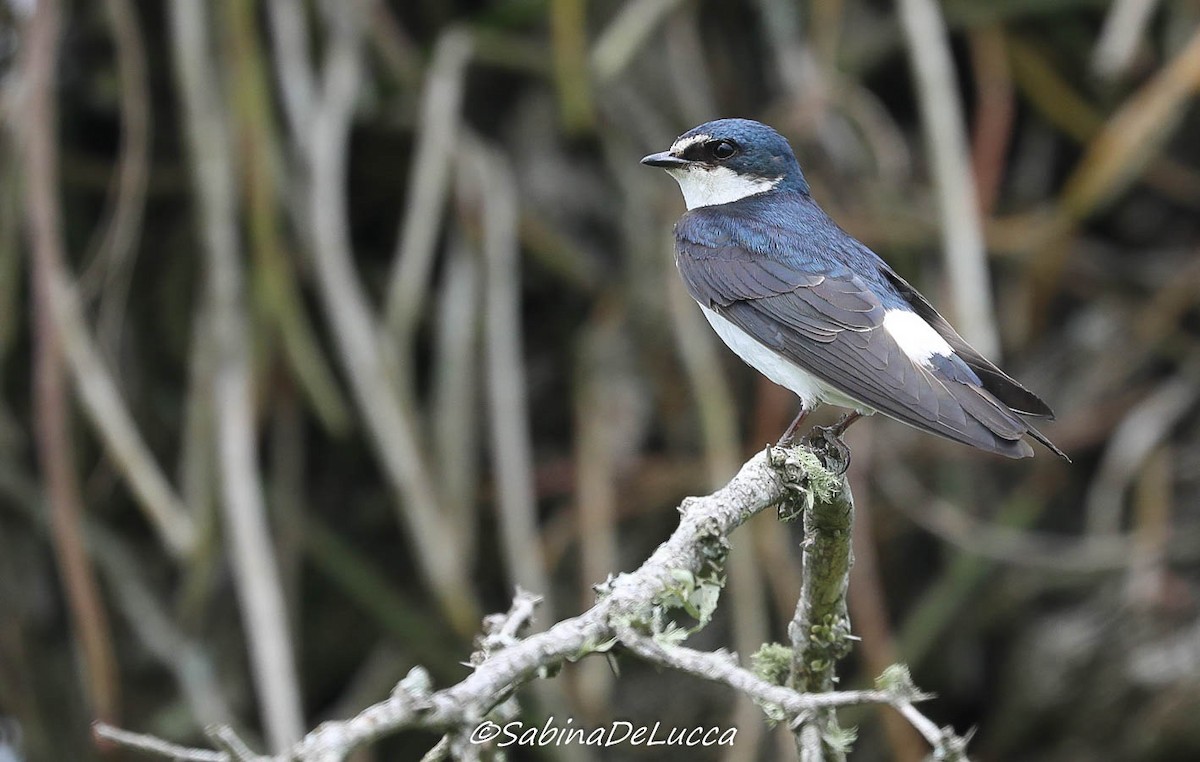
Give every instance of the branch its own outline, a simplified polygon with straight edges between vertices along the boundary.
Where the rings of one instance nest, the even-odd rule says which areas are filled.
[[[439,37],[428,72],[422,95],[421,113],[408,187],[406,207],[397,241],[384,309],[384,323],[391,338],[398,344],[398,356],[407,356],[424,307],[434,263],[443,209],[450,184],[454,155],[457,144],[467,65],[470,61],[473,46],[471,35],[463,29],[453,28]]]
[[[398,511],[409,533],[416,564],[426,585],[434,592],[445,615],[460,632],[469,632],[477,620],[476,605],[464,562],[455,543],[455,536],[441,512],[438,493],[420,444],[418,418],[412,397],[390,371],[396,365],[384,358],[394,355],[382,340],[382,334],[354,264],[350,239],[346,189],[349,133],[354,104],[362,77],[361,30],[353,14],[333,16],[321,83],[307,113],[291,115],[293,138],[303,150],[299,183],[304,187],[306,215],[304,225],[312,250],[318,293],[365,429],[394,495]],[[304,49],[299,43],[276,44],[276,66],[281,78],[294,76],[310,82],[313,74],[306,62],[282,54]],[[276,35],[284,39],[298,28],[281,3],[271,5]]]
[[[54,289],[55,273],[63,267],[64,249],[62,213],[58,198],[57,106],[55,97],[61,17],[58,3],[51,0],[39,3],[24,32],[21,69],[28,95],[22,105],[27,221],[31,260],[33,425],[40,474],[45,484],[53,544],[73,627],[82,650],[83,678],[91,712],[102,718],[113,718],[120,708],[119,679],[109,622],[82,534],[84,507],[76,468],[63,356],[66,341],[54,315],[58,297]]]
[[[100,722],[93,724],[93,733],[97,738],[111,741],[126,747],[184,762],[229,762],[228,754],[221,752],[184,747],[152,736],[127,731]]]
[[[249,328],[238,249],[232,160],[226,120],[212,66],[205,6],[193,0],[174,0],[170,15],[173,47],[204,246],[207,257],[208,299],[216,361],[212,387],[221,499],[239,603],[249,643],[254,680],[271,746],[283,750],[303,733],[303,712],[285,604],[268,523],[256,453],[256,432],[247,336]]]
[[[808,692],[829,692],[837,682],[835,669],[838,661],[850,652],[851,645],[850,624],[846,601],[849,577],[854,506],[850,488],[843,474],[848,462],[835,463],[836,476],[819,468],[818,456],[812,451],[795,449],[781,465],[800,469],[811,474],[806,491],[801,494],[804,535],[801,595],[788,633],[793,645],[789,684],[798,690]],[[803,728],[798,740],[802,761],[811,762],[825,758],[820,746],[834,759],[845,759],[838,738],[843,738],[833,711],[825,710],[814,713],[811,724],[816,726],[819,743],[814,743],[812,731]]]
[[[532,680],[552,674],[564,663],[621,646],[642,660],[732,687],[756,701],[772,719],[784,721],[798,734],[818,728],[809,717],[839,707],[868,703],[891,704],[919,728],[941,754],[965,744],[948,729],[940,729],[911,706],[925,697],[913,688],[905,667],[890,668],[873,690],[808,692],[774,682],[768,677],[741,667],[733,654],[704,652],[678,645],[681,630],[663,626],[673,602],[681,600],[681,579],[711,580],[720,578],[732,531],[767,507],[780,503],[813,507],[826,500],[843,511],[849,506],[849,492],[829,492],[841,479],[808,450],[771,448],[748,461],[729,484],[710,496],[684,500],[680,525],[636,571],[616,576],[598,587],[598,600],[590,610],[522,640],[516,640],[531,618],[536,599],[520,590],[508,614],[490,617],[472,662],[475,670],[460,683],[433,692],[427,672],[415,667],[387,698],[347,720],[326,722],[311,732],[282,759],[311,761],[341,760],[353,750],[376,739],[406,729],[438,730],[447,734],[426,759],[441,759],[462,749],[466,755],[477,755],[480,749],[463,747],[464,735],[484,721],[508,713],[515,690]],[[172,749],[172,753],[184,759],[268,762],[268,758],[246,753],[227,728],[211,733],[226,750],[225,756],[207,757],[202,749]],[[113,729],[97,725],[96,734],[117,740]]]

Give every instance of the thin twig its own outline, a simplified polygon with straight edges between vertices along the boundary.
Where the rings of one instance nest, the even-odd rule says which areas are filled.
[[[462,235],[453,235],[450,240],[445,271],[439,288],[432,368],[431,394],[433,450],[442,488],[442,503],[457,538],[456,546],[461,556],[475,556],[479,523],[477,494],[480,459],[477,432],[479,409],[480,271],[479,257]]]
[[[93,261],[104,267],[105,288],[100,310],[98,335],[111,360],[115,357],[139,243],[149,169],[149,155],[152,136],[146,54],[136,10],[130,0],[106,0],[105,9],[112,31],[116,52],[121,128],[121,140],[116,178],[107,201],[110,210]]]
[[[186,747],[165,741],[156,737],[123,730],[103,722],[95,722],[92,727],[94,734],[99,738],[106,739],[126,747],[184,762],[230,762],[229,754],[203,749]]]
[[[304,128],[313,111],[316,98],[316,87],[309,64],[310,58],[309,45],[310,35],[305,4],[290,0],[269,0],[268,5],[274,55],[276,79],[281,92],[285,115],[293,138],[297,142],[301,155],[307,151],[308,130]]]
[[[658,29],[675,9],[682,4],[682,0],[634,0],[623,5],[615,17],[599,35],[590,52],[590,69],[597,82],[603,84],[612,81],[620,75],[636,56],[650,41],[658,38],[662,32]]]
[[[522,345],[520,263],[517,239],[517,192],[511,170],[501,155],[474,140],[463,140],[464,153],[472,164],[482,206],[485,272],[484,291],[485,354],[492,460],[497,489],[497,504],[503,552],[512,582],[531,590],[549,592],[551,588],[541,551],[534,490],[532,441]],[[553,619],[552,607],[548,606],[548,618]]]
[[[1133,407],[1112,433],[1085,500],[1088,533],[1094,536],[1115,535],[1120,531],[1122,512],[1128,487],[1147,458],[1185,414],[1193,408],[1200,396],[1200,362],[1192,362],[1176,376],[1166,381],[1145,399]]]
[[[391,339],[398,344],[398,357],[407,357],[416,327],[423,312],[442,218],[442,212],[449,186],[461,115],[466,70],[473,50],[472,38],[466,30],[456,28],[448,31],[439,38],[424,86],[420,119],[406,198],[405,212],[398,237],[384,311],[386,326]]]
[[[768,682],[738,664],[735,655],[722,652],[706,652],[686,647],[664,644],[626,627],[619,627],[617,633],[621,643],[638,656],[652,663],[726,685],[764,705],[777,707],[793,718],[819,710],[872,703],[891,703],[894,699],[890,693],[879,690],[833,691],[807,693]]]
[[[39,2],[26,29],[21,66],[28,93],[24,111],[25,175],[27,186],[27,222],[32,253],[31,282],[33,321],[33,414],[38,461],[46,487],[54,545],[75,637],[81,648],[85,670],[85,690],[92,714],[105,719],[114,719],[120,705],[118,673],[109,624],[83,537],[83,508],[71,437],[62,333],[55,320],[54,273],[65,265],[61,212],[58,196],[57,108],[55,98],[56,67],[61,26],[60,9],[56,0]]]
[[[478,618],[465,567],[439,509],[437,492],[418,439],[417,415],[411,395],[402,393],[389,371],[384,343],[354,266],[350,243],[346,190],[348,131],[362,74],[361,31],[354,14],[333,17],[318,107],[300,124],[292,126],[304,132],[295,139],[309,150],[304,159],[309,175],[305,178],[307,221],[319,291],[362,420],[391,487],[400,516],[410,534],[410,543],[425,584],[434,591],[445,614],[461,634],[471,632]],[[307,66],[298,72],[286,71],[288,75],[306,76]],[[276,60],[279,67],[295,64]]]
[[[273,165],[276,159],[276,132],[272,117],[270,93],[258,33],[254,4],[248,0],[229,1],[225,17],[232,65],[231,92],[235,125],[235,143],[240,156],[237,166],[244,189],[249,245],[254,263],[252,292],[259,308],[274,324],[282,340],[283,354],[306,398],[325,427],[335,435],[345,435],[350,425],[350,411],[306,313],[294,262],[288,255],[277,214],[280,191]]]
[[[216,418],[217,459],[225,521],[239,601],[250,647],[252,667],[265,727],[273,750],[287,748],[303,734],[303,712],[285,605],[269,529],[256,454],[257,447],[249,361],[248,326],[237,241],[232,159],[225,118],[213,73],[205,8],[194,0],[175,0],[171,6],[171,29],[203,237],[207,255],[208,291],[217,359],[213,389]]]
[[[197,535],[193,517],[159,466],[139,430],[98,347],[90,335],[80,309],[77,293],[64,266],[56,265],[48,275],[53,295],[53,319],[63,343],[63,351],[69,363],[75,390],[85,413],[104,445],[106,452],[126,480],[134,497],[166,548],[174,557],[183,558],[191,553]]]
[[[1093,52],[1091,64],[1093,71],[1105,79],[1116,79],[1124,75],[1131,63],[1137,50],[1137,46],[1143,35],[1159,0],[1117,0],[1111,5]]]

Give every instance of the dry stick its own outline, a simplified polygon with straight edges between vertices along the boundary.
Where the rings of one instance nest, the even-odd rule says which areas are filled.
[[[986,218],[992,214],[1003,182],[1006,159],[1013,131],[1016,107],[1013,85],[1003,29],[998,24],[973,29],[969,34],[969,42],[976,94],[974,125],[971,143],[973,172],[975,179],[981,214]]]
[[[105,8],[112,30],[116,52],[121,132],[117,177],[109,202],[111,211],[93,261],[105,265],[105,292],[100,308],[98,335],[110,358],[115,358],[140,236],[149,168],[149,151],[152,137],[146,55],[136,11],[130,0],[106,0]]]
[[[345,436],[350,428],[350,411],[309,320],[293,262],[286,251],[278,216],[278,179],[273,164],[276,154],[276,133],[254,6],[250,0],[232,0],[225,14],[233,70],[231,99],[237,125],[236,140],[247,209],[247,225],[254,269],[254,300],[274,325],[282,342],[283,355],[304,395],[324,427],[335,436]]]
[[[1085,501],[1088,533],[1093,536],[1116,535],[1120,532],[1127,488],[1152,453],[1169,435],[1172,429],[1187,412],[1192,409],[1200,395],[1200,361],[1189,363],[1177,376],[1166,381],[1130,410],[1110,436],[1095,476],[1089,486]]]
[[[63,350],[69,363],[75,390],[84,411],[103,443],[105,450],[127,482],[134,497],[170,554],[178,558],[190,555],[195,542],[195,528],[193,518],[159,466],[140,433],[98,348],[89,334],[80,307],[76,291],[64,266],[55,262],[47,277],[51,280],[48,287],[54,294],[53,319],[63,343]]]
[[[136,557],[115,534],[96,524],[88,526],[89,543],[95,550],[96,559],[114,599],[114,604],[124,617],[128,628],[141,643],[144,649],[173,676],[186,706],[201,727],[214,723],[227,724],[233,721],[233,714],[225,697],[211,655],[206,647],[189,636],[172,620],[171,612],[154,596]]]
[[[918,94],[927,150],[931,157],[934,181],[939,203],[944,253],[955,315],[964,337],[986,356],[996,357],[1000,345],[995,325],[990,281],[975,183],[971,176],[971,166],[964,121],[946,29],[935,0],[897,0]]]
[[[53,287],[55,267],[63,267],[62,219],[58,200],[57,111],[54,95],[60,30],[60,8],[55,0],[40,1],[26,29],[21,66],[28,94],[24,110],[25,178],[27,185],[27,223],[33,260],[30,274],[33,299],[33,372],[34,424],[39,464],[47,490],[54,547],[76,636],[83,652],[89,708],[96,717],[114,719],[120,703],[117,669],[109,625],[82,535],[83,509],[74,459],[61,337],[53,316],[56,294]]]
[[[126,731],[104,723],[97,723],[92,727],[96,737],[114,742],[128,748],[169,758],[178,762],[229,762],[230,758],[227,753],[186,747],[163,740],[153,736]]]
[[[440,36],[425,82],[413,162],[406,195],[406,209],[398,236],[384,311],[384,319],[390,338],[398,344],[397,356],[408,358],[414,334],[424,311],[445,201],[449,187],[455,149],[457,145],[466,70],[472,51],[471,35],[463,29],[452,29]]]
[[[194,541],[194,528],[187,510],[160,469],[141,436],[111,374],[89,332],[82,314],[73,279],[67,268],[59,241],[56,252],[45,261],[46,290],[50,294],[48,318],[52,323],[68,362],[74,386],[85,413],[98,434],[106,452],[129,485],[134,497],[169,552],[178,558],[187,555]],[[35,130],[31,138],[31,146],[44,136]]]
[[[532,442],[522,346],[520,260],[517,238],[517,191],[511,170],[502,156],[470,135],[460,141],[465,161],[473,165],[465,174],[474,176],[480,193],[483,221],[485,352],[491,447],[502,552],[510,580],[518,587],[548,593],[552,590],[542,550],[534,485]],[[560,683],[543,683],[538,686],[541,703],[550,709],[567,703]],[[554,608],[547,597],[544,612],[547,620],[554,621]],[[564,759],[581,759],[573,749]],[[514,701],[508,712],[514,715],[518,710]]]
[[[586,4],[584,0],[551,0],[549,11],[552,48],[553,72],[560,117],[565,133],[576,134],[592,128],[596,119],[596,111],[593,99],[587,55]]]
[[[532,441],[521,340],[520,263],[517,239],[517,189],[510,169],[500,154],[473,140],[463,141],[464,153],[473,164],[482,203],[485,271],[484,295],[485,325],[485,358],[492,453],[503,552],[512,582],[529,590],[547,592],[551,589],[541,552],[533,480]],[[548,608],[548,618],[553,619],[552,608]]]
[[[843,474],[811,487],[817,498],[803,507],[803,543],[801,596],[789,629],[793,650],[790,680],[792,687],[802,692],[824,692],[832,690],[836,682],[836,663],[850,651],[850,625],[846,601],[849,576],[854,506],[850,488]],[[813,728],[802,732],[799,747],[802,762],[818,762],[826,758],[844,759],[844,752],[835,741],[840,733],[836,716],[831,710],[814,714],[806,723]],[[812,740],[814,732],[821,741],[814,747]]]
[[[1105,79],[1116,79],[1125,74],[1134,58],[1138,44],[1145,32],[1158,0],[1115,0],[1110,7],[1092,56],[1091,67],[1094,73]]]
[[[316,89],[309,63],[311,57],[309,49],[310,33],[305,5],[294,0],[269,0],[268,7],[277,82],[282,95],[282,102],[293,139],[299,143],[300,155],[307,155],[309,131],[303,127],[314,112],[317,96]]]
[[[431,393],[433,450],[442,487],[442,503],[455,533],[457,552],[468,558],[475,556],[479,523],[477,499],[479,466],[478,427],[478,363],[480,324],[480,264],[478,255],[460,234],[451,235],[445,272],[439,289],[433,351]]]
[[[230,723],[233,716],[217,682],[211,659],[203,647],[190,639],[172,620],[162,603],[156,600],[132,551],[117,535],[96,522],[85,520],[83,528],[97,567],[103,575],[112,596],[115,608],[123,614],[129,628],[152,656],[174,675],[180,691],[196,719],[203,724]],[[41,494],[36,484],[18,481],[4,485],[14,498],[12,505],[37,530],[47,532],[50,524]]]
[[[141,436],[111,374],[87,329],[73,281],[65,263],[61,243],[45,264],[46,291],[50,294],[48,318],[52,323],[68,363],[75,389],[86,415],[99,436],[105,450],[127,482],[135,499],[169,552],[176,557],[188,555],[194,541],[194,527],[188,511],[160,469]],[[31,145],[43,136],[34,130]]]
[[[303,734],[303,712],[285,606],[268,525],[256,455],[256,436],[247,339],[249,332],[237,245],[231,153],[223,108],[213,76],[205,7],[196,0],[174,0],[171,6],[171,32],[204,242],[208,260],[208,295],[217,358],[213,390],[216,419],[217,459],[226,531],[235,573],[236,587],[249,643],[252,667],[266,732],[273,749],[283,750]]]
[[[471,675],[455,685],[434,693],[424,672],[418,668],[396,687],[392,696],[345,721],[326,722],[314,730],[282,759],[301,760],[341,760],[353,749],[408,727],[457,732],[472,730],[502,700],[520,686],[568,661],[610,646],[615,639],[646,661],[730,686],[785,717],[800,718],[821,710],[870,703],[887,703],[897,707],[933,742],[957,740],[918,713],[910,704],[922,699],[906,677],[874,690],[806,693],[768,682],[740,666],[729,653],[708,653],[662,642],[643,631],[663,595],[677,586],[681,571],[695,575],[712,568],[714,554],[719,556],[733,530],[753,516],[785,499],[804,500],[814,485],[837,479],[812,456],[802,456],[801,451],[772,448],[750,459],[728,485],[709,496],[688,499],[680,506],[681,524],[637,570],[615,577],[592,608],[578,616],[561,621],[548,630],[512,643],[507,635],[518,625],[489,628],[501,647],[479,661]],[[212,757],[205,750],[173,748],[171,753],[186,759],[221,760],[244,759],[267,762],[269,758],[229,754]],[[505,621],[524,619],[526,607],[520,596]],[[230,730],[222,729],[221,741],[228,748],[240,748]],[[97,725],[96,734],[117,740],[115,728]]]
[[[589,60],[591,72],[598,83],[605,84],[616,80],[636,56],[650,41],[658,38],[661,33],[659,28],[676,8],[682,4],[682,0],[634,0],[623,5],[617,15],[600,34],[591,49]]]
[[[351,16],[332,19],[319,109],[293,128],[301,144],[308,147],[307,214],[320,296],[365,427],[394,494],[399,514],[409,533],[415,559],[425,584],[434,592],[447,618],[460,633],[471,633],[478,617],[463,558],[457,552],[454,535],[441,515],[434,484],[418,440],[417,412],[410,395],[401,393],[389,373],[389,364],[383,357],[386,349],[353,265],[346,204],[347,146],[350,120],[361,77],[360,30]],[[307,67],[294,71],[281,71],[280,76],[308,76]]]

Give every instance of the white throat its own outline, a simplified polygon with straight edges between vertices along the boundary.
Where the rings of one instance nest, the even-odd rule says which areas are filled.
[[[782,177],[770,178],[754,177],[741,175],[726,167],[707,167],[698,165],[685,168],[667,170],[678,182],[689,210],[701,207],[718,205],[732,202],[773,189],[782,181]]]

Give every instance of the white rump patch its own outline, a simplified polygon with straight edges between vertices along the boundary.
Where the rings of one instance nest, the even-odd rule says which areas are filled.
[[[741,175],[726,167],[711,167],[700,165],[694,165],[684,168],[667,170],[678,182],[689,210],[728,203],[771,190],[781,182],[782,177],[766,178]]]
[[[936,355],[949,356],[954,352],[945,339],[922,318],[914,312],[900,309],[886,310],[882,325],[908,357],[918,363],[927,364],[931,356]]]

